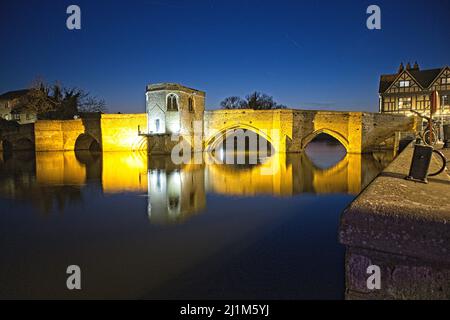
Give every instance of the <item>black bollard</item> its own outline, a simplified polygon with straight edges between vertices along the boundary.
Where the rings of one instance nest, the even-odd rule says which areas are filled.
[[[417,182],[428,183],[427,178],[432,155],[433,151],[433,147],[421,144],[419,139],[414,146],[414,151],[410,168],[409,174],[405,179],[415,181]]]

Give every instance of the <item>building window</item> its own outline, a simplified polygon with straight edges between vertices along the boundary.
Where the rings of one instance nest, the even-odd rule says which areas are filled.
[[[450,84],[450,77],[446,77],[448,78],[442,78],[441,80],[441,84],[445,85],[446,84]]]
[[[418,110],[426,110],[430,108],[430,104],[429,97],[428,95],[419,95],[418,97],[417,95],[415,109]]]
[[[20,120],[20,114],[14,114],[13,117],[14,120]]]
[[[160,119],[156,119],[155,122],[155,126],[156,132],[159,132],[160,126]]]
[[[409,87],[410,85],[410,81],[408,80],[403,80],[399,82],[399,86],[402,87]]]
[[[194,112],[194,102],[192,97],[189,97],[188,102],[189,113],[190,112]]]
[[[398,107],[399,110],[410,110],[411,108],[411,97],[407,97],[405,98],[399,98]]]
[[[383,100],[383,110],[386,112],[390,112],[395,111],[395,97],[385,97]]]
[[[449,108],[450,106],[450,97],[447,95],[443,95],[442,98],[442,107],[445,108]]]
[[[167,97],[167,110],[170,111],[178,111],[178,103],[177,96],[174,94],[169,94]]]

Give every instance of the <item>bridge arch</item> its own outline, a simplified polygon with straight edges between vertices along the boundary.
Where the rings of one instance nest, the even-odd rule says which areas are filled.
[[[254,126],[247,124],[234,124],[222,128],[213,133],[209,138],[208,136],[206,140],[204,145],[206,151],[212,151],[216,149],[219,144],[223,143],[225,135],[231,130],[239,130],[239,129],[251,131],[252,132],[268,141],[272,149],[276,149],[274,150],[277,151],[274,143],[273,138],[267,130],[262,130]]]
[[[75,150],[80,150],[99,151],[101,150],[100,144],[94,137],[89,134],[85,133],[81,133],[77,138],[75,142],[74,149]]]
[[[306,148],[307,145],[315,138],[320,134],[326,134],[334,138],[340,142],[348,153],[349,147],[349,143],[347,139],[341,134],[339,132],[324,128],[322,128],[311,133],[302,139],[302,149]]]

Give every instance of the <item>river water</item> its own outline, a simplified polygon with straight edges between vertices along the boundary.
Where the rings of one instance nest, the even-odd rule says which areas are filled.
[[[64,152],[18,153],[0,158],[0,250],[2,257],[0,267],[0,298],[104,298],[195,299],[199,298],[248,299],[342,299],[344,295],[344,249],[337,240],[340,213],[355,197],[393,158],[387,154],[347,155],[341,145],[319,141],[311,143],[304,154],[276,154],[256,165],[187,164],[175,165],[166,157],[148,157],[143,153],[114,153]],[[81,290],[68,290],[66,285],[68,265],[78,265],[81,271]]]

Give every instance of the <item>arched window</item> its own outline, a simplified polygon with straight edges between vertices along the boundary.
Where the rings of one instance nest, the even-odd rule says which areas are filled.
[[[167,110],[170,111],[178,111],[178,103],[177,96],[174,94],[169,94],[167,97]]]
[[[189,113],[190,112],[194,112],[194,102],[192,97],[189,97],[188,102]]]

